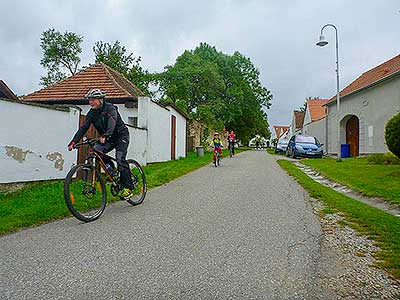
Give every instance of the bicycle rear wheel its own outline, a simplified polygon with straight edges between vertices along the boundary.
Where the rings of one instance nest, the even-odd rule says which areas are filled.
[[[130,160],[127,160],[131,174],[132,180],[134,185],[133,194],[128,200],[127,198],[127,202],[134,206],[137,205],[141,204],[144,200],[147,192],[147,185],[144,172],[140,164],[136,161],[132,159],[128,159]]]
[[[64,195],[67,206],[73,216],[82,221],[89,222],[96,220],[103,212],[105,210],[107,198],[106,188],[104,180],[99,172],[90,164],[79,164],[71,169],[67,175],[64,184]]]

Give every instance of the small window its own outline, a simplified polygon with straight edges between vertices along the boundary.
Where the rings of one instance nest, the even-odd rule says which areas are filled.
[[[128,117],[128,124],[132,126],[137,127],[138,121],[138,117]]]
[[[136,108],[137,106],[135,102],[126,102],[125,105],[126,108]]]

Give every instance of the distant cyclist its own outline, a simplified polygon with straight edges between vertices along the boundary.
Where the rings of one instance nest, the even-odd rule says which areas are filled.
[[[91,108],[87,114],[84,123],[76,133],[68,146],[68,150],[71,151],[76,143],[82,138],[89,128],[92,123],[100,135],[100,143],[95,145],[94,149],[100,152],[107,153],[116,148],[116,158],[118,165],[118,169],[120,173],[120,181],[124,188],[121,196],[128,199],[131,195],[134,188],[129,168],[129,165],[126,160],[127,151],[129,143],[129,132],[116,107],[112,103],[107,103],[104,99],[107,94],[99,89],[92,89],[84,96],[88,100]],[[112,167],[112,161],[105,161],[106,164],[110,164]]]
[[[232,151],[232,155],[234,155],[234,144],[236,140],[236,136],[233,130],[231,130],[230,134],[228,136],[228,143],[229,149],[233,149],[230,151]]]
[[[217,150],[219,154],[222,159],[222,149],[223,145],[218,132],[215,132],[214,135],[214,137],[210,144],[213,148],[213,161],[214,163],[216,159],[215,154],[215,153]]]

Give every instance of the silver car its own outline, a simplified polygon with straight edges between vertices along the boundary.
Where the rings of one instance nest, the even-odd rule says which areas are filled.
[[[279,139],[275,148],[275,153],[277,153],[281,152],[286,153],[287,146],[289,141],[286,139],[280,139],[280,141]]]

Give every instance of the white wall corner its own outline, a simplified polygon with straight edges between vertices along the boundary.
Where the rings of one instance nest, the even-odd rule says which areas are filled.
[[[138,127],[148,129],[149,107],[150,99],[149,97],[138,97]]]

